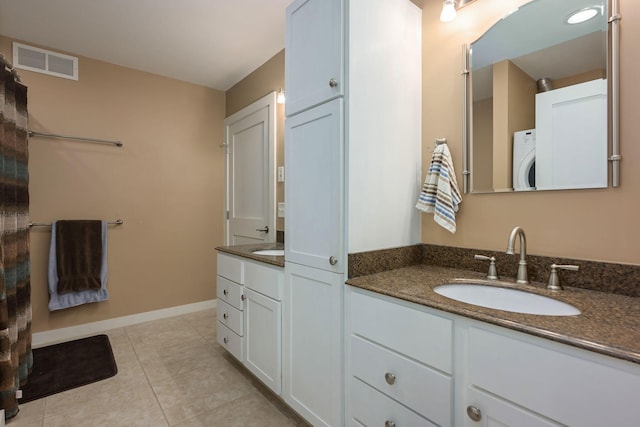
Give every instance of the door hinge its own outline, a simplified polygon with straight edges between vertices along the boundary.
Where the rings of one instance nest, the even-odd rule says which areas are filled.
[[[226,219],[229,220],[230,218],[230,211],[227,210],[226,213]]]

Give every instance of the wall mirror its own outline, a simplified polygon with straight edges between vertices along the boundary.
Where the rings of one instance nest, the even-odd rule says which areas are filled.
[[[618,186],[618,121],[617,34],[618,20],[616,0],[533,0],[504,17],[468,47],[464,47],[465,115],[465,187],[470,176],[472,193],[548,190],[608,187],[611,168],[611,185]],[[574,16],[576,12],[580,13],[584,20]]]

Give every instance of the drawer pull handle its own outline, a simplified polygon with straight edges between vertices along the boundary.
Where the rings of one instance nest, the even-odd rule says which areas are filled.
[[[227,344],[229,340],[227,339],[229,338],[225,337],[224,336],[223,341],[226,345]]]
[[[481,412],[479,408],[469,405],[466,409],[467,415],[468,415],[470,419],[477,422],[481,420]]]
[[[223,317],[225,320],[228,318],[228,314],[226,313],[225,314],[224,312]]]
[[[242,295],[241,296],[241,300],[244,301],[246,300],[246,298],[244,294]]]
[[[228,291],[229,290],[225,289],[224,288],[223,293],[226,297],[228,295]]]
[[[396,427],[396,423],[393,421],[388,420],[386,421],[385,422],[385,427]]]
[[[390,373],[386,373],[385,375],[385,379],[386,381],[389,385],[393,385],[394,384],[396,380],[396,376],[394,374]]]

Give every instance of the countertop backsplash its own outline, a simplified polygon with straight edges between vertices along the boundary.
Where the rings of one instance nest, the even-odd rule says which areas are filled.
[[[418,264],[460,269],[484,273],[488,271],[488,262],[476,260],[473,255],[479,254],[495,257],[498,275],[501,279],[512,279],[516,277],[519,258],[519,253],[508,255],[502,252],[425,244],[404,247],[349,254],[349,278],[353,278]],[[547,283],[549,276],[551,263],[579,265],[579,271],[558,271],[562,286],[579,288],[640,298],[640,265],[621,264],[532,255],[527,255],[529,281]]]

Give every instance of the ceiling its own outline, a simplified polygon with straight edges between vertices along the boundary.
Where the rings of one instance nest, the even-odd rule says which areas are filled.
[[[23,41],[74,55],[80,55],[225,91],[246,76],[284,48],[285,32],[285,8],[293,0],[26,0],[0,0],[0,34]]]

